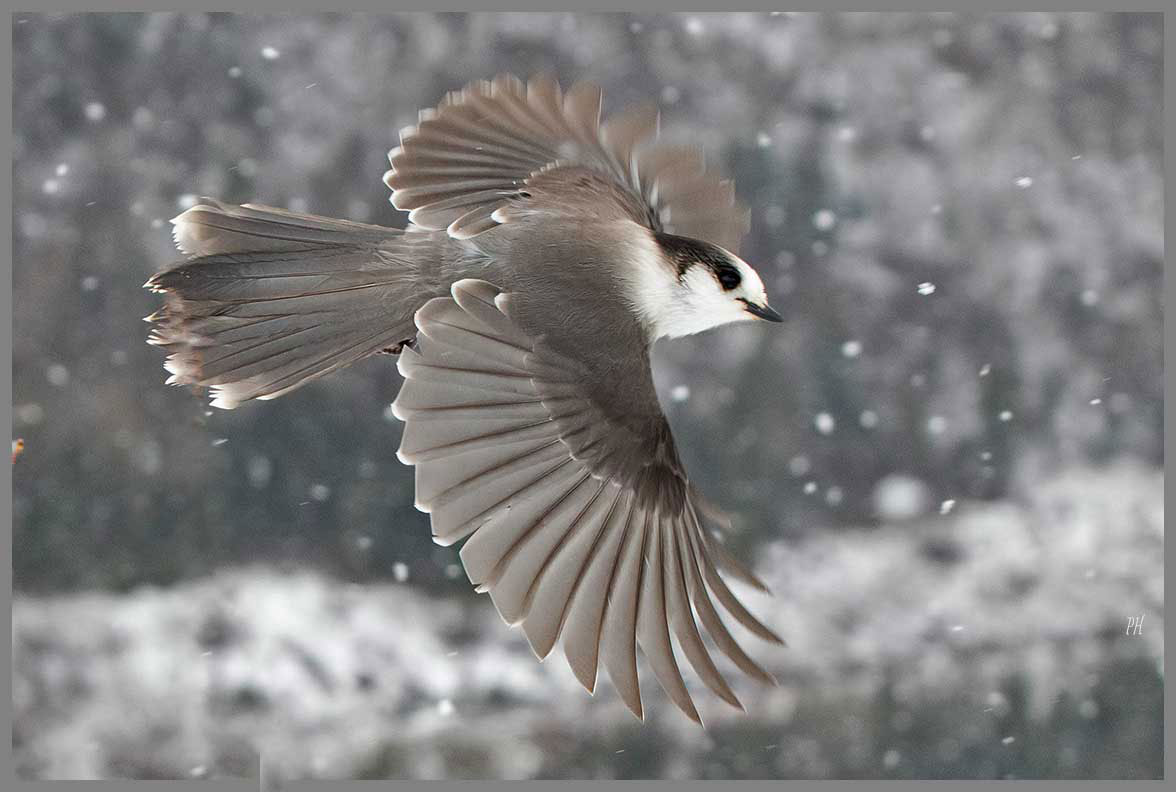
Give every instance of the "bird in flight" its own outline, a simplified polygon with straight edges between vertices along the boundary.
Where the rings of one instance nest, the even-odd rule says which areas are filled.
[[[296,213],[256,204],[232,205],[205,198],[173,220],[176,245],[190,258],[152,277],[145,286],[164,295],[149,342],[167,350],[168,383],[209,387],[213,405],[227,410],[252,399],[269,400],[371,354],[394,353],[404,382],[391,408],[405,424],[398,457],[415,468],[415,506],[430,515],[434,540],[444,546],[465,540],[459,555],[470,580],[510,625],[519,625],[537,656],[545,659],[558,640],[577,679],[592,693],[603,665],[626,706],[642,719],[637,647],[671,700],[692,720],[701,723],[672,647],[671,635],[703,683],[726,703],[744,708],[712,659],[701,632],[741,671],[769,685],[775,680],[740,647],[720,616],[716,603],[750,632],[767,641],[783,642],[740,603],[719,571],[765,592],[767,587],[703,525],[716,515],[689,481],[655,392],[648,353],[653,342],[744,320],[780,321],[756,272],[734,252],[749,226],[748,213],[735,199],[733,186],[706,168],[697,148],[660,142],[656,106],[636,107],[601,122],[601,89],[583,81],[564,92],[552,79],[502,76],[452,92],[403,132],[384,178],[396,208],[410,213],[404,230]]]

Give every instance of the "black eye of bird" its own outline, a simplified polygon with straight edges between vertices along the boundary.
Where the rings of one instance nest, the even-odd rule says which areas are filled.
[[[726,292],[734,289],[740,285],[741,281],[741,277],[737,270],[733,267],[728,265],[722,265],[716,269],[716,275],[721,286]]]

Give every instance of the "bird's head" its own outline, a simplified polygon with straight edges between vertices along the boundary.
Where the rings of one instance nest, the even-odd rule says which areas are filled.
[[[736,255],[716,245],[696,239],[663,233],[653,233],[654,246],[652,260],[638,262],[632,301],[648,325],[653,338],[689,335],[728,323],[752,320],[783,321],[783,317],[769,306],[762,280],[752,267]]]

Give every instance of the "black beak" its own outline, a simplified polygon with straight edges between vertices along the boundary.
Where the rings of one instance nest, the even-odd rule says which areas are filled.
[[[764,320],[778,323],[784,321],[783,317],[776,311],[768,305],[759,306],[743,298],[737,298],[745,303],[746,311],[759,318]]]

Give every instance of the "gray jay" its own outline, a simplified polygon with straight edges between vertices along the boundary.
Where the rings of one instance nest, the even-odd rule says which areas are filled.
[[[535,653],[544,659],[559,639],[572,671],[591,693],[603,664],[625,704],[641,718],[637,646],[671,700],[689,717],[701,723],[671,645],[671,635],[704,684],[731,706],[743,707],[713,661],[699,627],[738,669],[765,683],[774,679],[738,645],[717,612],[716,602],[753,635],[782,643],[734,597],[719,571],[765,591],[764,585],[703,526],[714,514],[687,478],[652,383],[649,353],[652,342],[745,320],[782,321],[768,303],[760,276],[735,253],[749,221],[730,184],[705,167],[698,149],[660,142],[656,107],[635,108],[602,121],[600,88],[582,81],[564,93],[552,79],[501,77],[453,92],[402,134],[385,177],[394,207],[410,212],[403,230],[204,198],[173,220],[175,242],[189,259],[152,277],[145,286],[165,296],[149,341],[167,350],[168,383],[208,386],[214,406],[229,409],[252,399],[272,399],[368,355],[393,352],[405,381],[392,407],[405,425],[398,458],[415,467],[416,506],[430,515],[433,537],[442,546],[465,540],[459,555],[471,582],[488,595],[506,623],[520,626]]]

